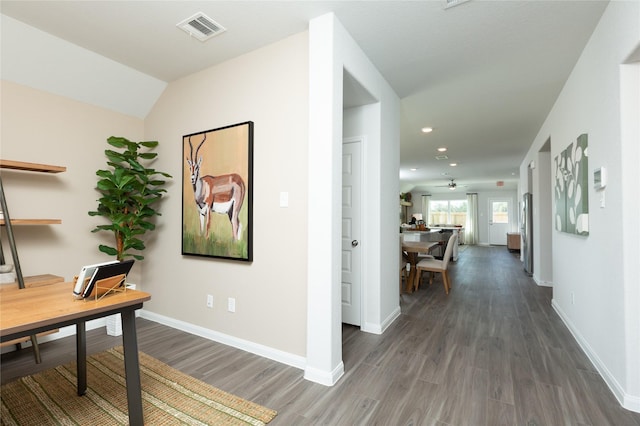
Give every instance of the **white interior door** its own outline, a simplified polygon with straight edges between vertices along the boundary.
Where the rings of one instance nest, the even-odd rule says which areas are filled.
[[[342,296],[342,322],[358,326],[361,326],[361,296],[362,292],[361,279],[361,257],[360,234],[361,225],[360,221],[361,209],[361,140],[351,142],[344,142],[343,147],[342,178]]]
[[[511,206],[511,201],[508,199],[489,199],[489,245],[507,245],[507,233],[510,228]]]

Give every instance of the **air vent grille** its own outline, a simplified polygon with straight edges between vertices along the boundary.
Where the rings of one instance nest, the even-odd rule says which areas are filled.
[[[467,2],[471,0],[444,0],[444,8],[445,10],[459,5]]]
[[[177,26],[192,36],[203,42],[227,30],[215,21],[204,14],[205,13],[200,12],[177,24]]]
[[[448,156],[446,155],[439,155],[434,158],[437,160],[444,160],[448,159]]]

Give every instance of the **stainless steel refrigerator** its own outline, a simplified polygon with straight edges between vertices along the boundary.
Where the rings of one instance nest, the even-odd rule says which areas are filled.
[[[522,247],[522,251],[524,266],[524,271],[531,277],[533,273],[533,236],[532,232],[533,228],[532,199],[532,193],[526,193],[523,195],[522,214],[521,221]]]

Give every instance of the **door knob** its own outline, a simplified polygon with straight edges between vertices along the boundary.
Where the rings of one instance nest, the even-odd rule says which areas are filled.
[[[352,246],[353,247],[357,247],[359,243],[357,240],[352,240],[351,244]]]

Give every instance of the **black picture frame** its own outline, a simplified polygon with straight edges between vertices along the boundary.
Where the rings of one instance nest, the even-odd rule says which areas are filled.
[[[251,262],[253,258],[252,248],[253,218],[253,146],[254,124],[252,120],[210,130],[184,135],[182,139],[183,186],[182,207],[182,254]]]

